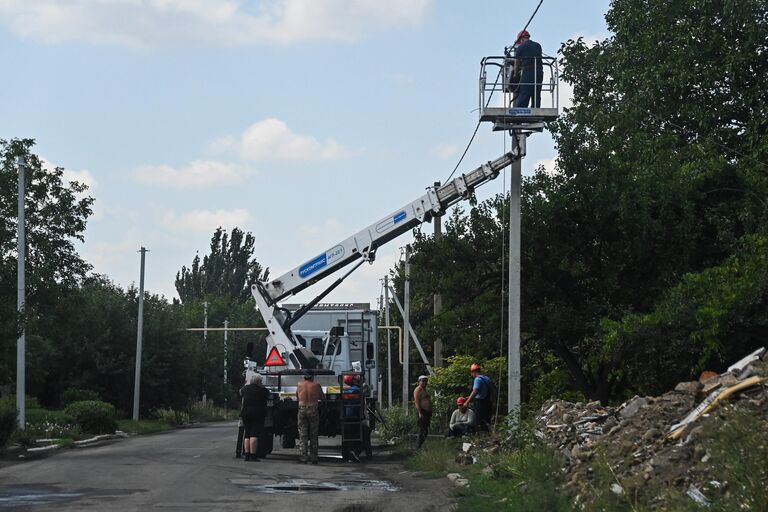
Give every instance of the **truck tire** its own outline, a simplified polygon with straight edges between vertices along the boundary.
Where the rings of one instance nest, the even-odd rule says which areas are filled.
[[[296,444],[296,438],[292,437],[288,435],[283,435],[282,438],[281,444],[282,448],[286,449],[290,449],[295,448]]]

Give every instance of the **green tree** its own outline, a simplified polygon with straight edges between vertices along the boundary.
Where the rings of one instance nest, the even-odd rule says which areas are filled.
[[[552,126],[559,153],[559,174],[553,177],[540,172],[527,184],[530,210],[523,229],[531,241],[528,271],[524,276],[529,325],[527,329],[565,361],[578,387],[589,396],[606,400],[626,384],[621,368],[627,364],[621,353],[607,350],[599,329],[601,322],[648,310],[686,273],[696,273],[719,264],[737,248],[740,237],[763,229],[767,220],[765,167],[768,94],[756,83],[768,70],[766,39],[768,32],[768,5],[764,2],[700,1],[664,2],[615,0],[605,19],[614,36],[591,47],[579,40],[567,42],[561,50],[565,63],[562,77],[573,84],[575,104]],[[666,342],[663,336],[645,342],[662,347]],[[685,375],[689,368],[680,368],[678,375]]]
[[[665,383],[689,376],[695,367],[719,362],[726,343],[745,348],[756,342],[736,302],[725,300],[732,289],[718,287],[718,318],[731,318],[729,330],[714,331],[713,338],[682,332],[696,324],[677,322],[676,331],[661,324],[652,339],[642,339],[647,360],[639,363],[625,341],[619,343],[612,324],[668,306],[666,296],[688,301],[679,311],[697,311],[703,295],[670,292],[680,281],[705,283],[726,260],[748,247],[748,235],[764,233],[768,220],[768,123],[768,90],[758,83],[768,70],[768,4],[762,1],[688,0],[677,2],[614,0],[606,17],[612,37],[589,47],[581,40],[566,42],[560,50],[564,61],[562,77],[574,85],[574,103],[551,127],[559,151],[558,170],[551,174],[541,169],[524,181],[522,203],[522,329],[524,377],[535,364],[533,389],[540,400],[542,386],[567,382],[586,396],[608,401],[647,384],[637,378],[639,369],[653,364],[674,345],[687,357],[671,358],[681,366],[659,365],[664,372],[653,374]],[[495,354],[498,345],[487,339],[504,322],[498,315],[505,262],[491,247],[498,247],[506,213],[504,203],[497,198],[451,219],[456,227],[467,226],[467,231],[449,229],[443,240],[417,239],[413,271],[417,310],[411,316],[425,336],[439,332],[452,350],[478,356]],[[434,290],[443,293],[444,313],[432,319],[428,297]],[[762,295],[756,294],[756,308],[764,307]]]
[[[242,302],[247,301],[250,297],[250,285],[258,279],[265,281],[268,277],[268,269],[264,269],[253,256],[255,239],[251,233],[245,233],[235,226],[230,235],[219,226],[211,237],[210,254],[204,256],[202,262],[197,254],[188,269],[185,265],[177,274],[175,286],[182,302],[201,301],[208,297],[226,297]]]
[[[23,322],[31,322],[53,306],[66,291],[78,285],[91,267],[77,254],[74,241],[83,241],[86,222],[92,211],[93,198],[84,195],[87,186],[76,181],[64,182],[62,168],[44,169],[39,158],[31,152],[34,142],[30,139],[15,139],[8,141],[0,139],[0,320],[0,337],[5,340],[0,351],[0,384],[15,380],[15,343],[21,322],[16,317],[16,280],[17,258],[16,245],[18,177],[16,158],[22,156],[26,158],[25,179],[26,275],[26,309]],[[28,328],[30,343],[34,345],[40,333]]]
[[[35,320],[32,327],[37,334],[29,347],[28,364],[33,370],[29,375],[28,390],[45,404],[56,405],[67,388],[95,390],[106,401],[127,413],[132,410],[138,303],[138,290],[134,287],[124,290],[103,276],[93,275],[85,279],[80,287],[68,291],[45,316]],[[188,326],[180,305],[170,303],[163,297],[145,292],[141,390],[141,406],[144,413],[160,407],[184,408],[199,394],[200,376],[204,360],[200,341],[183,330]]]

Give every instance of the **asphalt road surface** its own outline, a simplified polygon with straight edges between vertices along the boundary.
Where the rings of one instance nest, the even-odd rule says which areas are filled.
[[[296,450],[282,450],[276,441],[274,454],[256,463],[233,458],[237,426],[233,423],[218,424],[114,441],[98,446],[61,451],[52,456],[16,464],[5,464],[0,467],[0,510],[65,511],[100,510],[129,511],[153,509],[167,511],[185,510],[238,511],[340,511],[349,512],[394,511],[442,511],[451,509],[450,487],[445,480],[419,479],[386,456],[374,456],[373,461],[358,464],[343,462],[338,455],[338,440],[320,438],[320,463],[316,465],[299,464]]]

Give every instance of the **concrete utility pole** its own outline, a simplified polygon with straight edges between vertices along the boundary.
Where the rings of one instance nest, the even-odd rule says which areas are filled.
[[[22,322],[20,334],[17,341],[17,352],[16,385],[18,417],[18,430],[25,430],[25,381],[26,377],[25,366],[25,329],[26,325],[25,312],[25,221],[25,159],[22,155],[17,158],[18,174],[18,207],[17,230],[17,302],[18,320]]]
[[[224,324],[224,356],[223,377],[224,375],[223,381],[226,386],[228,379],[227,363],[228,347],[228,321],[229,320],[225,319]]]
[[[442,339],[438,337],[434,342],[434,367],[442,367],[443,365],[442,353],[443,347]],[[442,312],[442,296],[438,293],[433,294],[433,316],[436,317]],[[442,233],[441,216],[438,215],[433,218],[434,226],[434,236],[435,240],[441,239]],[[440,186],[440,182],[438,181],[433,183],[436,191]]]
[[[392,395],[393,388],[392,383],[392,372],[390,334],[390,329],[387,329],[387,375],[388,397],[388,406],[391,407],[393,402]],[[388,327],[390,326],[389,292],[388,278],[385,274],[384,281],[384,296],[385,322]]]
[[[135,368],[134,387],[133,414],[133,420],[138,422],[139,418],[140,386],[141,365],[142,353],[143,314],[144,294],[145,258],[147,250],[142,246],[139,252],[141,253],[140,278],[138,305],[137,335],[136,358]]]
[[[378,373],[377,392],[377,396],[378,404],[383,404],[383,373],[381,370],[381,365],[379,362],[378,366],[379,370]],[[379,314],[377,317],[377,325],[381,318],[380,314],[383,308],[384,298],[381,292],[377,304],[378,308],[377,310]],[[378,360],[378,352],[376,356]]]
[[[403,383],[402,387],[403,401],[403,407],[407,415],[409,411],[409,362],[410,342],[408,325],[409,327],[410,285],[410,247],[406,244],[405,251],[405,273],[404,296],[404,309],[403,318],[404,324],[403,353]]]
[[[509,296],[508,338],[508,412],[519,410],[521,401],[520,368],[520,282],[521,262],[520,258],[521,244],[520,222],[521,210],[521,177],[522,157],[512,163],[511,170],[510,203],[508,292]],[[513,134],[513,142],[521,155],[525,154],[526,136],[518,132]]]

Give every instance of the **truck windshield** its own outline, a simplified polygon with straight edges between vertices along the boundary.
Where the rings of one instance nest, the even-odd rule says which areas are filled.
[[[325,340],[320,337],[313,337],[310,341],[309,346],[307,346],[307,341],[303,336],[297,335],[296,337],[301,345],[310,349],[312,353],[318,356],[323,356],[323,349],[325,345]],[[341,344],[338,338],[331,338],[326,351],[325,355],[334,355],[334,348],[335,350],[335,355],[339,355],[341,352]]]

